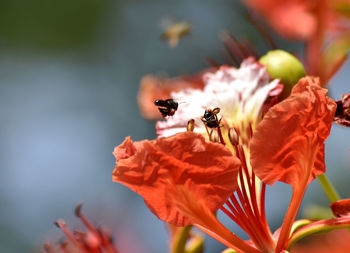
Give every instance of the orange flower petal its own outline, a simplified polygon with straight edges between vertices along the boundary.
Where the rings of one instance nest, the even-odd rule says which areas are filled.
[[[220,144],[205,141],[201,135],[191,132],[183,132],[167,138],[160,138],[150,141],[146,140],[133,143],[131,139],[127,138],[121,145],[115,148],[114,154],[117,159],[117,165],[114,169],[112,179],[116,182],[122,183],[143,197],[147,205],[154,214],[162,220],[175,225],[180,226],[189,225],[189,219],[183,216],[168,193],[169,187],[173,187],[173,185],[187,185],[192,184],[192,188],[210,210],[214,212],[222,205],[237,187],[237,174],[240,166],[240,162],[227,148]]]
[[[306,77],[299,81],[292,91],[292,95],[285,100],[270,109],[260,124],[258,125],[253,137],[251,145],[251,162],[254,171],[261,180],[268,184],[272,184],[276,181],[281,181],[294,186],[298,186],[301,182],[301,180],[310,182],[316,175],[324,173],[325,169],[324,160],[324,141],[328,137],[332,123],[336,107],[335,101],[326,96],[327,90],[320,87],[320,83],[318,78]]]
[[[349,216],[350,216],[350,199],[344,199],[332,203],[330,207],[331,207],[333,214],[338,217]]]

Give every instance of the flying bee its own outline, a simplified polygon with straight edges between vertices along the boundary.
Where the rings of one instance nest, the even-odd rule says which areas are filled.
[[[165,31],[162,33],[161,38],[165,40],[168,40],[169,46],[172,48],[176,47],[180,39],[190,33],[192,27],[190,23],[188,22],[179,22],[175,23],[170,21],[171,20],[167,20],[162,23],[167,23]]]
[[[219,121],[217,115],[220,111],[220,108],[214,108],[213,110],[209,109],[206,109],[204,115],[202,116],[202,120],[206,125],[207,127],[211,128],[215,128],[219,127],[221,119]]]
[[[167,116],[173,116],[178,108],[178,103],[172,99],[161,100],[159,99],[160,100],[155,100],[154,103],[157,107],[158,105],[158,109],[164,118]]]

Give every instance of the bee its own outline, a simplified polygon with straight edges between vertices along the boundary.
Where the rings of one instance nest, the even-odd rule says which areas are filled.
[[[192,28],[190,23],[186,22],[179,22],[175,23],[168,24],[166,30],[162,33],[161,38],[165,40],[168,40],[169,46],[172,48],[176,47],[180,39],[190,33],[191,29]]]
[[[219,127],[221,119],[219,121],[217,115],[220,111],[220,108],[214,108],[213,110],[209,109],[205,110],[205,112],[203,116],[202,115],[202,120],[206,125],[207,127],[211,128],[215,128]]]
[[[173,116],[178,108],[178,103],[172,99],[161,100],[159,99],[160,100],[155,100],[154,103],[157,107],[158,105],[158,109],[164,118],[168,116]]]

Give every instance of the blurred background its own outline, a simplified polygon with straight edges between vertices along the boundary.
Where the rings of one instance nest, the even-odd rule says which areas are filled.
[[[245,18],[246,11],[238,1],[230,0],[213,1],[207,0],[131,0],[127,1],[97,0],[53,1],[31,0],[1,0],[0,5],[0,213],[0,252],[40,252],[44,242],[57,240],[63,235],[52,223],[58,218],[64,218],[72,229],[80,226],[73,213],[75,205],[80,202],[84,203],[84,211],[95,223],[107,225],[115,235],[117,247],[123,252],[165,253],[167,248],[167,235],[165,227],[145,206],[141,197],[126,188],[111,181],[111,174],[115,161],[112,153],[114,146],[120,144],[127,135],[136,140],[155,138],[154,123],[143,119],[140,115],[136,99],[140,79],[145,75],[165,73],[172,76],[194,73],[207,67],[206,58],[211,57],[220,62],[223,46],[219,38],[220,31],[228,31],[238,38],[248,38],[262,54],[268,49],[255,29]],[[335,125],[326,146],[327,173],[343,197],[349,197],[350,191],[348,184],[350,176],[349,164],[350,134],[349,130]],[[290,196],[290,187],[278,184],[267,189],[267,211],[270,224],[274,230],[281,224]],[[169,18],[178,21],[189,21],[193,27],[190,35],[181,40],[177,48],[170,50],[167,43],[160,40],[162,20]],[[342,93],[349,92],[350,65],[346,64],[332,81],[330,87],[331,95],[337,100]],[[303,207],[312,202],[327,206],[328,202],[317,182],[313,182],[305,195]],[[288,43],[276,37],[280,46],[297,53],[303,52],[301,45]],[[206,252],[218,252],[225,247],[209,238],[206,243]],[[226,224],[235,231],[237,230],[231,223]]]

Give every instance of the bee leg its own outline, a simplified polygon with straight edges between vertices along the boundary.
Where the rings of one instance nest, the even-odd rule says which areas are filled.
[[[201,119],[204,125],[208,135],[209,139],[210,141],[211,139],[211,132],[210,134],[207,126],[206,121],[202,115]]]
[[[166,108],[163,108],[159,107],[158,109],[164,118],[167,116],[168,116],[169,112],[170,111]]]
[[[223,126],[219,124],[222,122],[221,121],[223,117],[222,116],[218,122],[218,126],[219,128]]]

